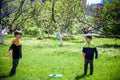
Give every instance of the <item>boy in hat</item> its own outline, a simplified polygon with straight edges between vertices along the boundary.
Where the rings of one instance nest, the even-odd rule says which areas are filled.
[[[14,32],[15,38],[16,39],[13,39],[12,43],[9,49],[9,52],[7,56],[9,56],[9,54],[12,54],[12,66],[9,76],[11,76],[15,75],[17,66],[18,66],[20,58],[22,58],[22,47],[20,39],[21,39],[22,33],[22,32],[17,30],[17,31]]]
[[[92,40],[92,36],[85,36],[86,43],[83,48],[82,51],[83,54],[85,59],[84,68],[84,74],[86,75],[87,74],[88,62],[90,65],[90,75],[94,74],[93,73],[93,64],[94,54],[95,52],[95,57],[97,60],[98,56],[98,52],[96,47],[93,42],[91,42]]]

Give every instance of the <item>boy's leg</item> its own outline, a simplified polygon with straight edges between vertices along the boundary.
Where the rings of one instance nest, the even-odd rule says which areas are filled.
[[[94,74],[93,73],[93,60],[90,60],[90,75]]]
[[[85,59],[84,68],[84,74],[87,74],[87,70],[89,61],[88,59]]]
[[[16,69],[19,62],[19,59],[13,59],[12,68],[10,72],[10,76],[14,75],[16,73]]]

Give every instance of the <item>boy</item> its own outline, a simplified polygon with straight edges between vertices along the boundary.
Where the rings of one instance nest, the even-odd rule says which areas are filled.
[[[12,53],[12,66],[9,76],[11,76],[15,75],[17,66],[19,62],[19,59],[22,58],[22,46],[20,41],[22,34],[22,32],[17,30],[17,31],[14,32],[15,38],[12,42],[12,43],[9,49],[9,53]]]
[[[87,73],[88,63],[90,63],[90,75],[94,74],[93,73],[93,64],[94,54],[95,52],[95,57],[97,60],[98,56],[98,52],[96,47],[92,41],[91,43],[92,37],[93,36],[87,36],[85,37],[86,43],[83,48],[82,52],[85,59],[84,68],[84,72],[85,76]]]

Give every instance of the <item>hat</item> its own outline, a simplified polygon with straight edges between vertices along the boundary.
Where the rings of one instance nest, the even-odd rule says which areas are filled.
[[[14,36],[15,35],[21,34],[22,36],[22,31],[15,30],[17,31],[14,32]]]
[[[92,36],[86,36],[86,38],[92,39]]]

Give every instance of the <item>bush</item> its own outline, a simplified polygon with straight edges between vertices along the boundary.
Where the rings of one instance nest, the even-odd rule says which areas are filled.
[[[33,28],[29,28],[25,29],[25,32],[23,33],[30,35],[37,36],[38,34],[38,28],[36,27],[31,27]]]

